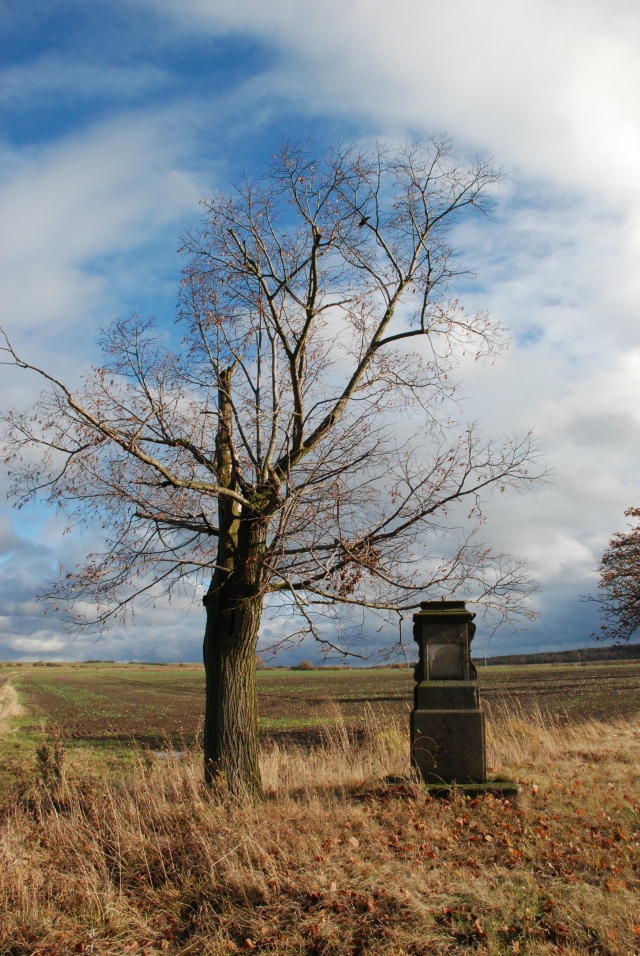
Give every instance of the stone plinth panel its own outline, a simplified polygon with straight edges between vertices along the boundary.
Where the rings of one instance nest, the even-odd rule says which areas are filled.
[[[479,709],[479,691],[475,682],[457,681],[426,681],[414,686],[414,710],[453,710],[468,709],[475,710]]]
[[[487,776],[486,760],[485,715],[481,710],[417,710],[411,713],[412,761],[427,783],[485,783]]]

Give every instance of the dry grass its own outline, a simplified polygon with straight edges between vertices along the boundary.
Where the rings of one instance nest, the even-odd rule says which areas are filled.
[[[13,686],[8,683],[0,684],[0,733],[5,732],[10,726],[13,719],[22,715],[23,710],[18,700],[16,692]]]
[[[268,743],[261,755],[267,800],[260,805],[203,790],[200,754],[160,760],[142,752],[128,779],[106,778],[98,760],[47,745],[40,750],[37,775],[25,773],[0,813],[0,954],[91,952],[225,953],[256,950],[273,953],[633,953],[640,950],[638,813],[640,740],[638,724],[592,724],[562,727],[539,714],[535,720],[502,710],[489,719],[490,764],[522,781],[523,798],[517,807],[493,798],[434,800],[410,775],[403,784],[384,781],[389,774],[408,774],[408,744],[403,725],[373,715],[356,739],[339,723],[321,747],[310,751]]]

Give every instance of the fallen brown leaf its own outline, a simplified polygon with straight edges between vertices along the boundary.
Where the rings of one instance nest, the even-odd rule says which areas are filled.
[[[485,938],[487,934],[480,921],[477,917],[473,925],[476,931],[476,935],[480,938]]]

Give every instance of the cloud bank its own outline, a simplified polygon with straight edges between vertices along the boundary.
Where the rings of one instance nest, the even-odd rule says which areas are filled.
[[[73,381],[96,356],[97,328],[116,314],[155,312],[169,328],[180,263],[175,254],[179,231],[198,220],[198,197],[261,165],[278,135],[311,136],[315,142],[410,138],[448,132],[464,154],[492,154],[509,173],[492,222],[469,225],[457,237],[479,279],[461,286],[460,296],[473,307],[489,308],[512,332],[512,350],[495,367],[464,367],[461,420],[479,420],[487,435],[536,428],[554,481],[531,496],[498,497],[488,504],[490,541],[527,559],[540,587],[533,603],[543,616],[521,635],[497,633],[490,652],[584,645],[599,622],[592,606],[579,604],[579,595],[595,589],[598,556],[640,491],[640,274],[636,265],[640,248],[640,116],[636,108],[640,93],[640,13],[633,3],[521,3],[347,2],[305,7],[294,3],[148,2],[97,5],[92,19],[79,3],[53,4],[31,36],[5,12],[6,67],[0,76],[0,104],[8,118],[0,168],[0,277],[3,324],[19,348]],[[72,644],[32,600],[40,582],[63,562],[79,560],[88,542],[77,535],[63,540],[61,523],[38,508],[28,517],[3,504],[0,511],[0,624],[5,656],[199,657],[203,619],[199,608],[141,612],[134,627],[106,642],[100,655]],[[26,405],[37,395],[37,384],[1,369],[0,403]],[[59,30],[46,32],[47,17],[59,17]]]

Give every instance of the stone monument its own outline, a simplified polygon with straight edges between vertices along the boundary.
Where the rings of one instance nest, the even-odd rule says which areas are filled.
[[[487,780],[485,731],[485,716],[480,707],[478,687],[475,681],[477,673],[470,656],[470,645],[475,633],[474,614],[467,610],[464,601],[429,601],[420,603],[421,610],[414,615],[414,638],[419,648],[419,660],[415,670],[414,706],[410,720],[412,762],[427,783],[485,784]]]

